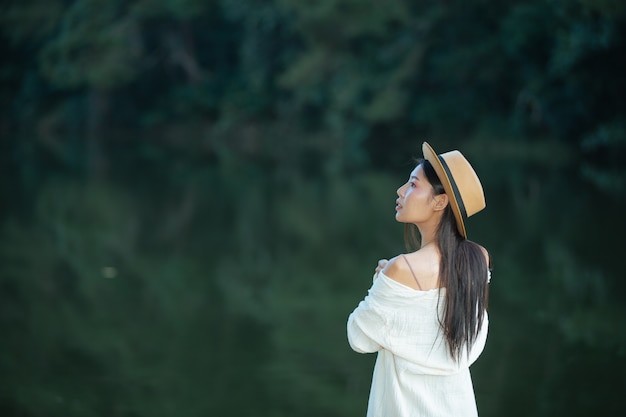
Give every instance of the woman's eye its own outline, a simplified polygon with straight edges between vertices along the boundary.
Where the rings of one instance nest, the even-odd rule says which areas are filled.
[[[410,182],[410,186],[411,188],[415,188],[415,183],[414,182]]]

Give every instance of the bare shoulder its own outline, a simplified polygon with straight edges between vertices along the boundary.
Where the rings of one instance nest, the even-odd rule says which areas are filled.
[[[417,285],[407,262],[403,255],[399,255],[389,260],[383,271],[385,275],[393,280],[411,288],[418,289]]]
[[[397,276],[409,271],[407,263],[401,258],[406,255],[402,255],[402,254],[390,259],[383,270],[386,275],[393,279]]]
[[[390,278],[404,285],[417,290],[421,289],[426,290],[437,288],[438,283],[439,265],[439,257],[436,251],[422,249],[412,253],[404,255],[400,255],[390,260],[383,272]]]

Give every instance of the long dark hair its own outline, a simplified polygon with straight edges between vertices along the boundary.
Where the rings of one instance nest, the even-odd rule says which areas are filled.
[[[442,315],[438,319],[448,345],[450,355],[455,360],[459,360],[465,347],[468,353],[476,339],[484,321],[484,313],[488,303],[488,286],[487,275],[489,266],[486,261],[483,251],[479,245],[464,238],[458,231],[452,209],[449,204],[445,209],[438,227],[436,240],[441,257],[439,276],[439,288],[445,288],[445,304]],[[435,196],[446,192],[429,161],[424,160],[420,161],[427,179],[433,187]],[[405,225],[405,240],[408,250],[419,246],[418,232],[416,225],[409,224]]]

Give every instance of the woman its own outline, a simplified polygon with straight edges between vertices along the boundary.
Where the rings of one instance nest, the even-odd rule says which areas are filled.
[[[348,318],[349,345],[359,353],[379,352],[374,370],[367,413],[367,417],[477,416],[477,410],[469,368],[483,350],[487,335],[488,319],[486,310],[490,275],[488,254],[485,249],[467,239],[464,220],[485,207],[484,194],[479,180],[471,166],[459,151],[452,151],[438,156],[426,142],[422,146],[424,159],[411,173],[407,182],[397,190],[396,220],[405,224],[405,233],[409,238],[419,232],[419,250],[390,259],[379,261],[369,293]]]

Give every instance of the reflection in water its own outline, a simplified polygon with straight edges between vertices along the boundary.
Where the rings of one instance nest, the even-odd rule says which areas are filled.
[[[626,232],[626,223],[619,220],[625,206],[613,196],[601,194],[580,179],[575,166],[543,167],[526,163],[515,166],[487,166],[499,174],[499,183],[489,183],[491,199],[489,215],[481,218],[475,234],[486,232],[483,238],[497,262],[491,289],[491,333],[485,357],[474,368],[478,394],[484,415],[617,415],[623,407],[624,401],[614,397],[618,386],[623,388],[626,365],[625,336],[621,324],[626,316],[624,304],[624,285],[619,258],[620,237]]]
[[[182,190],[175,181],[146,187],[151,178],[129,177],[115,184],[49,181],[36,200],[32,218],[5,221],[0,243],[2,252],[2,325],[1,367],[5,389],[0,398],[3,416],[19,412],[24,415],[249,416],[364,416],[374,356],[355,355],[348,347],[345,334],[346,316],[366,292],[376,260],[402,250],[402,228],[393,221],[394,190],[404,174],[363,173],[349,178],[341,176],[285,181],[249,164],[217,167],[188,173],[188,187]],[[624,405],[620,395],[626,374],[624,285],[619,249],[625,226],[622,216],[625,204],[581,181],[572,163],[545,169],[545,164],[473,159],[486,189],[488,209],[468,222],[469,236],[489,248],[496,265],[491,290],[489,339],[485,353],[472,369],[480,412],[484,416],[617,415]]]

